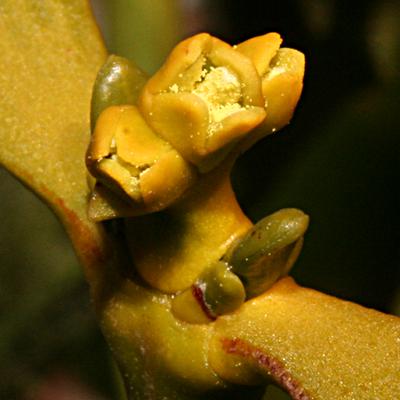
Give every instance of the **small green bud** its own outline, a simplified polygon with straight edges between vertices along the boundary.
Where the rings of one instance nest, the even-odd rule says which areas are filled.
[[[245,291],[242,283],[238,276],[231,272],[228,264],[221,261],[216,261],[201,274],[193,285],[175,297],[172,307],[174,314],[179,318],[192,323],[198,323],[211,322],[219,316],[234,311],[242,305],[245,299]]]
[[[244,284],[246,289],[247,299],[256,296],[266,291],[281,277],[288,273],[296,260],[300,252],[302,244],[302,238],[308,226],[309,221],[309,217],[299,210],[295,209],[283,209],[266,217],[257,223],[246,235],[233,245],[223,259],[231,265],[232,271],[240,277]]]
[[[99,71],[93,88],[91,104],[91,130],[93,131],[97,120],[102,111],[110,106],[119,105],[135,105],[140,91],[144,85],[147,79],[145,73],[138,68],[134,63],[125,58],[114,55],[110,55],[105,63]]]

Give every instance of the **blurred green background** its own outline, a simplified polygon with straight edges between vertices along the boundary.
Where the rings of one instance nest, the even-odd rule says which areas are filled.
[[[307,66],[304,92],[292,123],[281,132],[266,138],[239,160],[233,175],[234,186],[245,212],[255,221],[282,207],[300,207],[312,217],[304,250],[292,273],[299,283],[382,311],[400,314],[399,255],[399,185],[400,23],[400,2],[385,0],[343,1],[335,0],[226,1],[220,0],[92,0],[93,7],[110,51],[133,59],[148,72],[155,71],[173,45],[184,37],[202,31],[207,31],[231,43],[270,31],[277,31],[284,37],[284,46],[297,48],[306,54]],[[82,274],[64,231],[48,209],[4,171],[0,172],[0,399],[57,400],[118,399],[118,386],[105,344],[96,326]],[[277,390],[271,390],[266,399],[288,398]]]

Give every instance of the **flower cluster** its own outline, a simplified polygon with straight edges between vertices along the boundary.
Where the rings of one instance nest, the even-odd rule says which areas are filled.
[[[175,47],[163,66],[144,84],[134,102],[126,96],[106,107],[98,119],[87,155],[87,163],[89,170],[103,188],[95,189],[91,204],[95,208],[101,193],[111,190],[126,207],[113,207],[114,212],[102,215],[93,211],[94,219],[104,219],[118,215],[119,208],[122,214],[138,214],[157,211],[167,207],[177,200],[193,183],[198,175],[210,172],[246,137],[257,139],[280,128],[289,122],[301,92],[304,69],[304,58],[301,52],[290,49],[280,49],[281,39],[278,34],[272,33],[250,39],[236,46],[232,46],[206,33],[202,33],[185,40]],[[122,76],[120,86],[124,84]],[[101,206],[104,211],[104,201]]]

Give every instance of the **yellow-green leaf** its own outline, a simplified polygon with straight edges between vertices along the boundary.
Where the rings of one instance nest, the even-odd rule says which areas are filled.
[[[98,69],[104,61],[106,53],[87,0],[43,0],[39,2],[27,0],[2,0],[0,6],[0,161],[3,165],[48,202],[65,224],[74,241],[81,259],[87,267],[96,262],[96,258],[102,257],[100,247],[96,242],[99,232],[86,218],[86,207],[88,190],[84,157],[89,139],[89,111],[92,86]]]

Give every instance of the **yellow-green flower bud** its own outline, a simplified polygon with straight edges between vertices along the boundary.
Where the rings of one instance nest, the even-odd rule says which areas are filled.
[[[155,134],[147,124],[135,106],[114,106],[106,109],[98,119],[87,154],[86,162],[89,170],[94,177],[126,202],[130,204],[135,214],[157,211],[166,207],[176,200],[192,183],[196,176],[193,168],[166,142]]]

